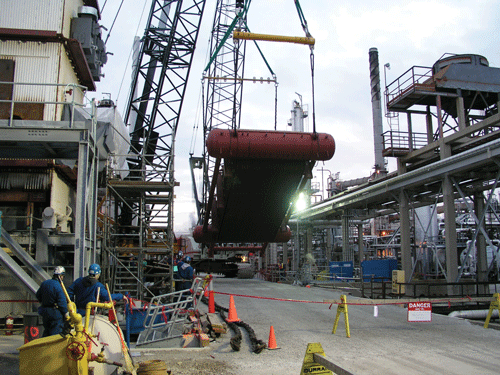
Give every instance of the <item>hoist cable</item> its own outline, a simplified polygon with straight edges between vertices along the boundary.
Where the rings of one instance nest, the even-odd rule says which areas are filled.
[[[312,113],[313,121],[313,134],[316,135],[316,131],[315,112],[315,104],[314,75],[314,54],[312,48],[311,51],[310,57],[311,67],[311,71],[312,91],[312,105],[313,109]]]
[[[117,98],[116,104],[117,104],[125,78],[125,74],[131,58],[133,54],[134,45],[133,43],[130,49],[126,64],[125,65],[125,71],[122,77],[116,98]],[[147,2],[145,1],[137,27],[135,34],[136,35],[138,34],[139,28],[145,11]],[[128,108],[124,108],[124,113],[126,113]]]
[[[276,132],[277,128],[277,121],[278,103],[278,83],[274,74],[273,77],[273,78],[275,82],[275,125],[274,129]]]
[[[115,15],[114,19],[107,35],[106,39],[104,43],[106,45],[107,42],[110,36],[112,30],[116,21],[120,11],[123,4],[124,0],[122,0],[118,9]]]
[[[313,109],[312,113],[313,121],[313,134],[316,134],[315,111],[315,104],[314,81],[314,46],[310,45],[311,54],[310,55],[311,74],[312,88],[312,105]],[[302,27],[307,37],[312,37],[308,29],[307,22],[303,13],[300,5],[299,0],[294,0],[295,4],[299,17]]]
[[[202,83],[201,90],[201,94],[198,98],[198,100],[193,127],[193,128],[189,153],[189,154],[193,156],[196,143],[196,134],[199,128],[199,122],[200,112],[203,112],[204,104],[204,81],[202,78],[201,83]],[[200,106],[200,102],[201,100],[201,104]]]
[[[107,1],[108,0],[105,0],[103,5],[100,11],[102,15],[102,13],[106,5]]]

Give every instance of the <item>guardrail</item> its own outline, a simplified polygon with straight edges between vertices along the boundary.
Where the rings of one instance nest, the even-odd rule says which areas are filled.
[[[427,84],[427,81],[432,77],[433,73],[431,67],[418,66],[413,66],[405,72],[395,80],[388,85],[386,87],[385,93],[387,106],[389,107],[390,103],[393,101],[409,92],[418,85],[423,85]]]
[[[11,127],[15,126],[15,120],[60,121],[63,116],[65,105],[69,108],[68,118],[70,128],[73,128],[74,111],[75,107],[84,107],[91,102],[86,96],[86,87],[75,84],[23,83],[25,82],[14,82],[0,81],[0,88],[10,94],[11,99],[0,99],[0,119],[8,120],[8,126]]]
[[[389,150],[403,150],[412,151],[423,147],[428,144],[427,137],[427,133],[412,133],[411,138],[411,144],[410,141],[410,136],[408,132],[389,130],[382,134],[383,139],[384,151]]]

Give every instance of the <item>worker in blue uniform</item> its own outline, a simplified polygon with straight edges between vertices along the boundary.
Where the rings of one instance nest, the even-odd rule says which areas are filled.
[[[64,322],[69,319],[69,315],[67,305],[67,300],[61,285],[63,279],[65,274],[65,269],[61,265],[54,268],[52,279],[46,280],[40,285],[40,287],[36,293],[36,297],[41,305],[38,309],[38,313],[42,316],[44,331],[42,337],[60,334],[63,332]]]
[[[101,283],[98,280],[101,274],[101,267],[97,264],[92,264],[89,268],[89,276],[81,277],[74,281],[68,289],[68,293],[71,300],[74,300],[77,308],[77,312],[83,316],[85,316],[86,311],[86,307],[89,302],[96,302],[98,294],[99,292],[99,302],[103,303],[111,301],[105,286]],[[123,300],[127,301],[127,297],[120,293],[111,294],[111,299],[115,301]]]
[[[176,289],[177,291],[182,290],[189,289],[191,288],[194,276],[194,268],[190,265],[191,261],[191,257],[187,255],[184,259],[177,262],[177,268]]]
[[[177,271],[175,275],[175,291],[188,290],[182,294],[181,299],[184,300],[188,298],[193,292],[189,290],[192,286],[194,275],[194,268],[190,265],[191,261],[191,256],[185,256],[182,260],[177,261]],[[188,308],[192,307],[192,302],[188,302],[186,306]]]

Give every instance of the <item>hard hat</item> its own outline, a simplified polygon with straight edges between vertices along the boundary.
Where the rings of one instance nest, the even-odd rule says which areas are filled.
[[[97,275],[101,274],[101,269],[99,265],[97,264],[91,264],[89,268],[89,275]]]
[[[53,272],[54,275],[65,275],[65,268],[61,266],[57,266],[57,268],[56,266]]]
[[[191,257],[190,256],[186,256],[184,260],[184,261],[189,263],[190,261],[191,263]]]
[[[178,254],[179,257],[182,257],[183,256],[183,252],[181,251],[179,251]]]

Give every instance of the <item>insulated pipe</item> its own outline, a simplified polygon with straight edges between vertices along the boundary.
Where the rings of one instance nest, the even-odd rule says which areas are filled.
[[[311,37],[299,37],[285,36],[262,34],[252,33],[248,32],[234,31],[233,34],[233,39],[256,40],[264,41],[283,42],[295,43],[297,44],[314,45],[315,43],[315,39]]]
[[[490,310],[464,310],[460,311],[454,311],[447,315],[450,317],[462,318],[467,319],[486,319],[488,315],[489,311]],[[498,310],[494,310],[493,309],[491,318],[499,318],[499,314]]]
[[[373,128],[374,141],[375,163],[375,169],[378,171],[385,171],[385,166],[383,154],[383,127],[381,103],[380,78],[379,67],[378,52],[377,48],[370,48],[369,53],[370,71],[371,93]]]

